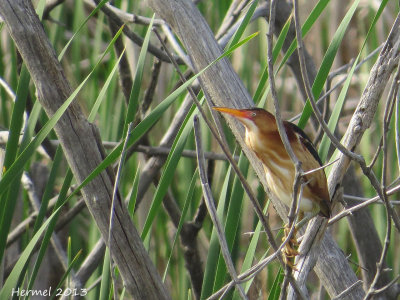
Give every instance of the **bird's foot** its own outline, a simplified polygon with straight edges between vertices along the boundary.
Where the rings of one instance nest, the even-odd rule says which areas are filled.
[[[283,258],[284,261],[286,265],[287,265],[292,269],[296,271],[297,271],[296,267],[294,262],[295,258],[299,253],[297,249],[298,248],[299,244],[296,238],[296,233],[297,231],[295,227],[293,234],[293,236],[287,242],[282,250]],[[282,238],[282,242],[286,240],[290,232],[290,228],[287,226],[285,226],[284,231],[284,237]]]

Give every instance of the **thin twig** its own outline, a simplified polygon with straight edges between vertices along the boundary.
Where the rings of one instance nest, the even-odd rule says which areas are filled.
[[[344,298],[352,292],[354,288],[355,288],[362,284],[362,282],[363,281],[359,280],[350,286],[345,290],[339,294],[332,298],[332,300],[339,300]]]
[[[162,25],[161,28],[165,35],[167,39],[170,43],[172,47],[181,59],[189,68],[193,70],[193,67],[188,56],[181,47],[180,43],[177,41],[169,26],[165,24],[166,25]]]
[[[258,273],[264,269],[266,265],[267,265],[277,258],[278,255],[283,247],[281,249],[281,246],[278,250],[269,256],[265,258],[249,269],[238,276],[239,282],[242,283],[247,281],[255,277]],[[209,297],[208,296],[207,300],[221,299],[221,295],[228,292],[233,287],[235,283],[232,281],[225,285]]]
[[[381,256],[377,266],[376,274],[364,299],[370,299],[372,295],[377,288],[377,285],[382,274],[385,263],[385,259],[390,246],[391,234],[391,227],[393,215],[393,210],[389,201],[388,202],[387,187],[387,179],[388,157],[388,152],[387,141],[390,122],[394,106],[395,101],[398,93],[400,81],[400,66],[398,68],[391,87],[386,106],[384,115],[383,134],[383,140],[382,149],[383,153],[382,176],[382,190],[384,205],[385,203],[387,221],[386,226],[386,233],[384,242],[384,246],[382,250]]]
[[[142,117],[146,114],[149,108],[151,103],[153,102],[154,96],[158,81],[162,64],[162,61],[156,58],[155,57],[151,71],[151,77],[150,82],[147,89],[146,90],[141,105],[141,109],[140,109]]]
[[[134,124],[133,122],[129,123],[129,124],[119,162],[115,179],[113,190],[111,205],[109,221],[108,242],[109,240],[108,246],[110,254],[110,264],[111,276],[113,281],[114,289],[113,288],[114,294],[114,299],[118,299],[117,286],[117,280],[115,276],[115,272],[113,270],[113,261],[112,257],[113,253],[112,251],[113,243],[111,243],[112,234],[115,215],[115,205],[116,205],[115,201],[117,201],[119,192],[118,189],[120,178],[121,178],[122,168],[124,164],[126,155],[127,146]]]
[[[134,149],[134,151],[143,153],[150,156],[166,156],[170,153],[171,149],[170,147],[162,146],[157,146],[137,145]],[[220,160],[227,161],[226,155],[213,152],[204,152],[205,159],[210,160]],[[0,146],[4,146],[8,140],[9,131],[0,131]],[[101,141],[105,149],[112,149],[119,145],[121,142]],[[196,152],[193,150],[184,149],[182,153],[182,157],[196,158]],[[57,140],[49,140],[53,146],[57,146],[61,143]],[[236,162],[240,158],[235,154],[233,157]],[[42,154],[45,155],[45,153]]]
[[[273,59],[272,48],[273,50],[273,35],[275,19],[275,14],[276,0],[272,0],[270,7],[270,22],[269,31],[267,34],[267,45],[268,50],[267,54],[269,79],[271,94],[274,101],[275,112],[275,116],[278,129],[279,133],[284,146],[294,165],[298,174],[301,174],[301,163],[296,156],[289,142],[286,131],[284,127],[280,111],[279,102],[276,90],[273,65],[274,60]],[[297,196],[295,193],[293,197],[294,200]],[[296,173],[296,177],[298,176]]]
[[[398,170],[400,170],[400,115],[399,117],[400,109],[400,99],[399,101],[400,95],[397,95],[397,98],[395,112],[395,143],[396,147],[397,163]]]
[[[170,153],[171,149],[170,147],[158,146],[158,147],[142,145],[138,145],[135,149],[135,151],[145,153],[146,155],[153,156],[166,156]],[[226,161],[227,160],[226,155],[213,152],[204,152],[205,159],[214,160],[222,160]],[[194,150],[190,150],[184,149],[181,156],[191,158],[196,158],[196,153]],[[120,143],[114,142],[102,142],[106,149],[107,148],[113,148],[119,144]],[[239,157],[235,155],[234,157],[235,161],[238,161]]]
[[[133,84],[132,74],[130,66],[127,55],[125,51],[126,47],[124,43],[124,40],[122,36],[120,36],[115,40],[114,47],[117,57],[120,57],[120,60],[118,64],[119,80],[121,86],[125,101],[125,102],[128,107],[131,92]],[[112,19],[108,17],[110,30],[113,36],[116,36],[120,28]]]
[[[303,173],[303,176],[305,176],[313,173],[322,169],[326,168],[331,165],[332,165],[338,161],[338,159],[335,159],[335,160],[324,165],[320,167],[313,169],[312,169],[308,171]]]
[[[138,35],[134,32],[130,30],[128,26],[124,26],[123,31],[123,32],[132,42],[141,47],[143,44],[143,38]],[[148,51],[155,56],[161,60],[165,62],[171,62],[167,55],[161,50],[152,44],[150,43],[148,47]],[[106,6],[102,6],[101,10],[110,18],[117,24],[117,26],[121,27],[124,23],[110,8]],[[184,63],[178,58],[176,59],[179,64],[180,64]],[[100,0],[94,0],[94,2],[98,5],[100,2]]]
[[[349,194],[343,194],[343,198],[347,200],[351,200],[360,202],[361,203],[365,202],[366,201],[370,200],[370,198],[363,197],[351,195]],[[390,200],[390,203],[393,205],[398,205],[400,204],[400,200]],[[375,203],[377,204],[381,204],[381,205],[385,204],[381,201],[379,197],[377,197],[379,201]],[[387,193],[389,197],[389,195],[391,194]]]
[[[151,18],[140,16],[132,13],[128,13],[114,6],[109,3],[104,4],[108,8],[125,23],[130,24],[149,25],[151,21]],[[153,24],[153,26],[160,26],[166,23],[163,20],[159,19],[154,19]],[[85,3],[89,5],[93,10],[96,6],[95,2],[92,0],[84,0]]]
[[[370,169],[371,168],[374,166],[377,160],[378,159],[383,146],[383,137],[381,137],[380,142],[370,163],[370,164],[366,167]]]
[[[224,35],[220,37],[221,38],[215,37],[218,39],[218,43],[221,48],[225,48],[226,46],[241,24],[245,16],[243,16],[238,19],[229,29]],[[266,1],[260,4],[255,10],[251,18],[250,22],[252,22],[260,18],[264,18],[266,17],[269,10],[268,7],[269,7],[269,3],[270,2]]]
[[[293,235],[295,235],[296,223],[297,217],[299,213],[299,205],[296,205],[292,204],[291,209],[292,211],[295,206],[296,210],[293,214],[294,217],[291,225],[289,222],[290,230],[285,240],[282,244],[282,246],[285,246],[291,240]],[[280,299],[284,300],[285,299],[287,298],[287,291],[289,280],[289,276],[288,278],[287,274],[291,274],[292,270],[292,267],[288,264],[286,264],[285,269],[285,275],[284,280],[281,286],[281,292]],[[303,190],[304,187],[306,183],[304,183],[300,185],[300,189],[297,201],[293,201],[298,203],[302,198]],[[298,184],[301,183],[300,178],[298,179],[300,180],[294,181]]]
[[[244,291],[242,286],[237,283],[238,279],[236,271],[234,265],[230,256],[230,254],[223,227],[222,226],[218,218],[211,190],[208,183],[207,174],[205,168],[205,160],[203,154],[203,148],[201,138],[201,133],[199,124],[199,120],[197,115],[195,115],[193,120],[194,124],[194,128],[195,140],[197,151],[197,156],[200,178],[202,186],[204,198],[211,218],[217,233],[223,256],[228,270],[231,277],[234,281],[240,295],[242,299],[247,299],[246,293]]]
[[[6,91],[10,98],[14,100],[16,97],[15,93],[12,89],[10,85],[2,78],[0,76],[0,86]]]
[[[48,19],[49,17],[50,12],[56,7],[65,1],[66,0],[49,0],[51,1],[46,1],[46,5],[43,14],[43,20]]]
[[[377,295],[384,292],[394,285],[400,278],[400,275],[397,275],[395,278],[386,285],[379,289],[374,290],[372,293],[371,291],[371,295]],[[396,296],[398,296],[398,293],[400,292],[397,292]]]
[[[215,36],[216,39],[218,39],[225,35],[228,30],[232,27],[234,23],[238,18],[242,11],[246,6],[249,1],[250,0],[233,0],[223,20],[221,25],[218,30]]]
[[[276,0],[272,0],[270,4],[269,25],[269,30],[267,34],[267,49],[268,71],[271,94],[274,101],[276,123],[277,125],[278,131],[286,151],[293,163],[295,168],[295,179],[293,183],[292,203],[288,217],[288,225],[291,229],[288,235],[288,239],[292,238],[294,231],[295,221],[298,211],[298,203],[301,199],[297,198],[303,172],[301,167],[301,163],[296,156],[289,142],[286,131],[284,127],[280,111],[279,102],[276,90],[273,65],[274,61],[272,52],[273,46],[273,37],[275,21],[275,16]],[[287,283],[288,274],[291,274],[291,268],[287,265],[285,268],[285,279],[282,290],[282,296],[284,297],[286,290],[285,283]]]
[[[328,225],[330,226],[338,221],[344,217],[350,215],[354,212],[368,206],[373,203],[378,202],[382,198],[378,195],[361,203],[343,211],[333,217],[329,219]],[[400,185],[397,186],[387,191],[387,195],[390,195],[400,191]]]

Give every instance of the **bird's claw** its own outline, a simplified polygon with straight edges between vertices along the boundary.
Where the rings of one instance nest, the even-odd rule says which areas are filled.
[[[293,259],[291,257],[290,259],[284,255],[283,256],[283,260],[285,264],[286,265],[292,269],[294,271],[298,271],[297,267],[296,269],[296,264],[295,264]]]
[[[296,249],[299,245],[299,244],[296,238],[296,232],[297,230],[295,229],[292,237],[286,244],[282,250],[283,257],[284,263],[288,266],[293,270],[297,271],[294,261],[295,257],[299,254],[298,250]],[[286,226],[285,225],[284,232],[284,236],[281,241],[285,241],[290,232],[290,228]]]

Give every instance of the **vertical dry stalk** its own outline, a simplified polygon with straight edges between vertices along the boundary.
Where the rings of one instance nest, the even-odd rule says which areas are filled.
[[[148,255],[136,230],[131,221],[126,208],[119,197],[116,199],[114,227],[111,236],[111,240],[108,240],[108,225],[113,185],[113,175],[104,171],[87,185],[82,190],[86,203],[96,222],[107,244],[111,243],[114,245],[112,253],[113,259],[117,264],[128,290],[136,299],[169,299],[169,295]],[[59,62],[30,1],[17,0],[9,1],[0,1],[0,13],[30,73],[37,90],[39,100],[50,118],[71,94],[71,87],[66,79]],[[55,131],[58,136],[71,169],[79,184],[102,162],[101,147],[101,142],[96,139],[96,131],[92,125],[88,123],[78,104],[72,103],[55,127]]]

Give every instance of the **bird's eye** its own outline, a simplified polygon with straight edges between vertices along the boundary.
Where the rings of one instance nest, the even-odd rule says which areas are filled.
[[[256,115],[255,111],[254,113],[253,111],[251,114],[252,117],[255,117]]]

